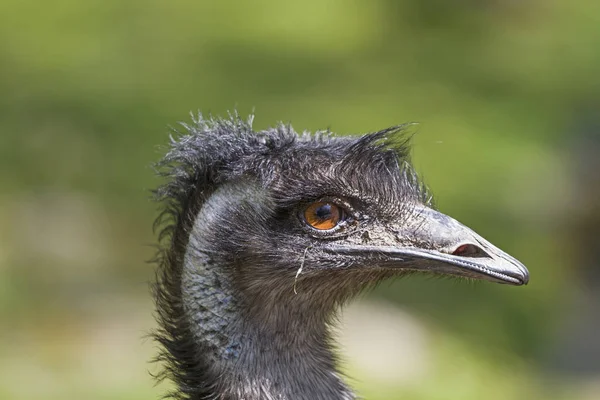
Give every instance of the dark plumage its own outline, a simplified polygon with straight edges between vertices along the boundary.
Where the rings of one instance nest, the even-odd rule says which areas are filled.
[[[166,364],[165,376],[172,378],[179,388],[172,396],[187,399],[351,399],[355,397],[336,372],[329,327],[339,306],[362,290],[387,278],[417,271],[463,276],[519,285],[528,282],[528,272],[521,264],[448,216],[433,210],[431,198],[412,170],[408,156],[408,143],[399,126],[359,137],[334,137],[327,132],[297,134],[288,124],[256,133],[251,129],[252,118],[245,122],[235,115],[227,119],[195,119],[193,125],[183,125],[186,132],[173,138],[167,155],[158,165],[166,183],[155,191],[157,199],[166,205],[157,222],[161,242],[155,291],[160,329],[156,335],[164,350],[159,358]]]

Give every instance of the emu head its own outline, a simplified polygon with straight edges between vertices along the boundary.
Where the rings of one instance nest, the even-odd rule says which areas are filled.
[[[171,150],[162,162],[168,182],[156,193],[168,202],[166,214],[174,217],[171,240],[166,251],[171,267],[161,283],[181,286],[183,298],[193,303],[198,281],[194,274],[179,267],[187,256],[218,266],[245,309],[265,321],[279,314],[272,312],[277,305],[291,304],[311,310],[311,315],[326,313],[334,306],[384,278],[418,272],[449,275],[516,285],[528,283],[528,272],[522,264],[455,220],[435,210],[425,186],[420,183],[410,164],[407,139],[399,126],[358,137],[333,137],[327,132],[299,135],[288,125],[254,133],[250,123],[236,117],[226,120],[196,120],[193,126],[184,125],[188,133],[172,141]]]
[[[325,132],[298,134],[288,125],[257,132],[235,115],[229,119],[206,120],[199,117],[192,126],[184,125],[186,132],[173,140],[169,151],[159,166],[167,182],[156,191],[157,198],[167,204],[157,224],[163,227],[157,282],[155,289],[160,328],[155,335],[164,347],[159,358],[168,362],[164,373],[176,381],[180,391],[173,396],[192,399],[333,398],[351,399],[355,397],[335,371],[336,360],[328,327],[337,306],[361,291],[387,278],[418,272],[464,277],[517,285],[528,283],[527,268],[459,222],[435,210],[430,196],[413,171],[408,157],[408,143],[399,126],[358,137],[334,137]]]

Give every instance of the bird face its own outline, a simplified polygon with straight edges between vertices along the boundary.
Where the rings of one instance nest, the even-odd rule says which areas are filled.
[[[242,204],[234,207],[240,229],[227,232],[220,240],[221,245],[225,242],[233,243],[225,254],[234,254],[244,282],[268,282],[267,276],[277,276],[287,280],[309,280],[317,286],[321,278],[345,275],[366,283],[372,283],[387,277],[416,271],[486,280],[520,286],[528,282],[528,271],[521,263],[454,219],[434,209],[429,193],[419,181],[408,160],[406,142],[392,143],[386,140],[386,132],[356,138],[341,138],[326,142],[299,142],[285,151],[279,151],[253,165],[251,159],[245,173],[239,178],[246,183],[247,193],[237,196],[227,195],[228,203],[222,200],[217,202],[231,205],[231,198],[243,199]],[[331,281],[322,287],[331,288]],[[238,181],[234,186],[244,187]]]
[[[291,251],[285,259],[294,260],[292,253],[296,255],[295,262],[290,263],[292,267],[303,268],[303,273],[314,276],[320,272],[341,271],[364,272],[364,276],[376,279],[380,276],[398,275],[411,271],[424,272],[492,281],[505,284],[522,285],[528,282],[528,272],[524,265],[458,221],[420,202],[406,203],[392,207],[388,204],[375,203],[367,205],[356,199],[327,196],[299,206],[296,212],[291,214],[283,226],[297,225],[298,229],[293,229],[287,235],[280,230],[273,236],[279,244],[278,251],[283,252],[286,247]],[[380,275],[372,272],[386,272]]]
[[[454,219],[435,210],[431,196],[412,169],[409,158],[409,145],[398,126],[357,138],[298,135],[288,126],[256,133],[240,121],[218,121],[214,126],[200,125],[197,132],[176,143],[163,162],[176,164],[170,171],[171,181],[158,191],[161,197],[171,199],[170,209],[178,211],[181,235],[189,234],[192,251],[204,254],[226,271],[241,288],[268,294],[292,287],[290,282],[309,283],[306,287],[330,291],[345,285],[359,291],[364,285],[389,277],[416,271],[486,280],[515,285],[528,283],[528,271],[521,263]],[[196,221],[185,229],[187,219]]]
[[[373,220],[363,217],[354,217],[353,212],[332,202],[319,202],[311,203],[304,211],[301,220],[312,233],[321,240],[332,238],[327,243],[323,243],[319,246],[324,253],[334,257],[352,257],[354,266],[358,265],[362,268],[375,268],[404,271],[419,271],[481,279],[516,285],[526,284],[528,280],[528,271],[520,262],[504,252],[467,227],[450,217],[422,204],[414,204],[403,218],[389,218],[382,220]]]

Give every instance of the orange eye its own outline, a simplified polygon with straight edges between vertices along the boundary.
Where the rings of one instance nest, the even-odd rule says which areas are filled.
[[[343,214],[343,210],[335,204],[324,202],[315,202],[307,207],[304,212],[304,219],[311,227],[320,230],[328,230],[337,226]]]

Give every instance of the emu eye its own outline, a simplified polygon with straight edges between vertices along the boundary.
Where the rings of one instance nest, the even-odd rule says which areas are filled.
[[[316,202],[309,205],[304,211],[304,219],[308,225],[315,229],[322,230],[329,230],[334,228],[344,219],[344,210],[332,203],[326,202]]]

